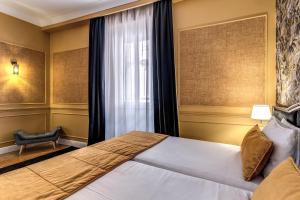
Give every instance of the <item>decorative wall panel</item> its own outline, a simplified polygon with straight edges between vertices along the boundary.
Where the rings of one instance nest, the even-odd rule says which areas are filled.
[[[47,111],[43,110],[41,110],[31,113],[23,113],[19,111],[15,112],[5,115],[1,115],[0,118],[0,128],[1,132],[0,137],[0,148],[4,146],[15,144],[14,134],[16,130],[20,129],[24,130],[28,132],[35,133],[43,132],[47,131]]]
[[[2,42],[0,42],[0,104],[12,104],[35,103],[45,103],[45,53],[38,51]],[[13,75],[12,70],[12,66],[10,62],[13,58],[17,59],[19,66],[19,75]]]
[[[259,16],[257,17],[240,20],[181,31],[179,34],[180,40],[180,50],[179,54],[180,58],[180,105],[186,105],[228,106],[247,107],[255,104],[264,103],[265,99],[266,36],[266,16]]]
[[[277,104],[283,106],[289,106],[300,102],[300,36],[300,0],[277,0],[277,23],[276,27],[277,39],[276,45],[277,47],[277,65],[276,69],[277,75]]]
[[[64,112],[58,111],[60,112],[54,112],[53,111],[51,121],[52,119],[52,128],[59,126],[62,126],[64,129],[65,136],[72,139],[83,141],[87,141],[88,135],[88,115],[86,112],[85,114],[81,113],[71,112],[73,113]]]
[[[88,48],[83,48],[69,51],[54,53],[53,58],[53,103],[58,104],[76,104],[87,103],[88,95]]]

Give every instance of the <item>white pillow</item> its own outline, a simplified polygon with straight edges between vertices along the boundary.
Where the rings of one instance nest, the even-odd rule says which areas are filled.
[[[300,166],[300,128],[299,128],[295,126],[289,122],[284,118],[282,118],[281,123],[290,128],[294,130],[295,130],[296,135],[297,139],[296,151],[293,157],[294,157],[294,159],[297,165]]]
[[[274,168],[280,163],[285,160],[289,157],[294,155],[296,150],[296,142],[297,144],[296,134],[294,130],[287,127],[285,127],[274,117],[273,116],[266,126],[262,130],[268,138],[272,141],[274,145],[274,149],[269,162],[266,166],[263,172],[264,177],[268,176],[272,170]]]

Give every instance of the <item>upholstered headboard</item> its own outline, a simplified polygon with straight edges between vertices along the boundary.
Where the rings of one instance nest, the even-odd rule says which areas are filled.
[[[277,107],[273,107],[273,115],[280,120],[283,118],[284,118],[294,125],[298,127],[300,127],[300,104],[298,103],[296,104],[291,106],[287,108]]]

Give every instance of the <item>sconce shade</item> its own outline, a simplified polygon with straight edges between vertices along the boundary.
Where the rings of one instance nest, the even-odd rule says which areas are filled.
[[[254,105],[252,109],[251,118],[257,120],[269,120],[271,117],[270,107],[267,105]]]
[[[13,68],[13,74],[18,75],[19,73],[19,66],[18,65],[14,65]]]
[[[11,63],[13,67],[13,73],[14,75],[18,75],[19,73],[19,66],[16,59],[11,59]]]

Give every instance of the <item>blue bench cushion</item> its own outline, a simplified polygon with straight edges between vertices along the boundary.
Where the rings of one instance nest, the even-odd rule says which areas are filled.
[[[62,128],[60,127],[59,127],[49,132],[44,133],[30,134],[25,132],[21,130],[17,131],[15,135],[17,145],[30,144],[42,142],[52,141],[56,141],[59,137],[61,132],[62,132]]]

